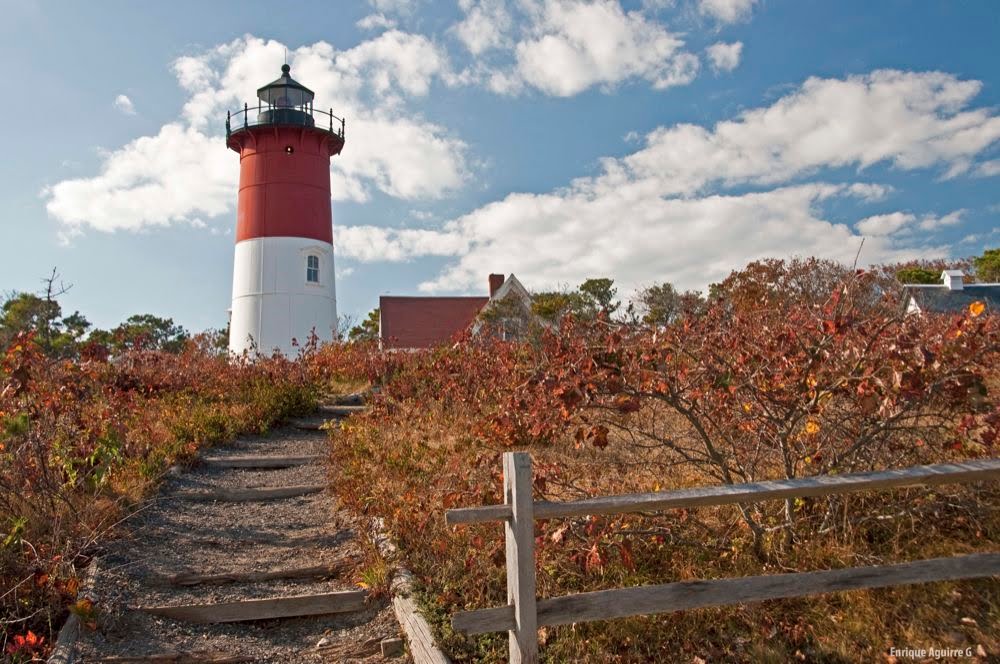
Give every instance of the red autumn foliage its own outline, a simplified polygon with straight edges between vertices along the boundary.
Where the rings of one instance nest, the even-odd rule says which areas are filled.
[[[433,601],[443,611],[503,604],[503,539],[486,526],[453,530],[444,527],[442,512],[450,507],[501,502],[499,453],[513,447],[530,449],[535,457],[536,495],[554,500],[665,487],[680,477],[699,484],[728,483],[869,470],[995,454],[1000,413],[997,403],[1000,318],[974,307],[958,315],[906,316],[902,292],[885,277],[815,261],[768,261],[750,265],[714,288],[711,298],[665,325],[567,318],[522,344],[470,337],[429,352],[379,354],[374,345],[322,348],[311,361],[316,377],[366,374],[377,387],[370,412],[334,435],[335,488],[349,506],[384,519]],[[542,596],[616,585],[608,579],[654,579],[690,546],[689,556],[709,556],[729,574],[746,551],[789,566],[798,549],[832,536],[850,538],[864,511],[847,520],[844,497],[827,500],[746,506],[736,517],[707,526],[698,515],[679,511],[652,517],[628,516],[538,523],[539,588]],[[441,636],[461,658],[491,661],[476,645],[445,633]],[[887,512],[916,509],[902,497],[863,498]]]
[[[26,627],[45,635],[74,600],[78,587],[76,566],[86,562],[89,548],[155,483],[169,465],[190,458],[199,446],[229,439],[241,432],[260,431],[286,416],[313,408],[315,395],[301,364],[276,357],[253,362],[231,362],[211,349],[206,339],[195,339],[179,354],[154,351],[128,351],[109,359],[107,354],[90,354],[79,360],[48,358],[30,334],[21,334],[0,351],[0,576],[4,590],[0,600],[8,644],[18,644],[20,654],[44,650],[52,640],[35,642],[12,631]]]

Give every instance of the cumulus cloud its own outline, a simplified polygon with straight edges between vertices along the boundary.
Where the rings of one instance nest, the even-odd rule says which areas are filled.
[[[99,231],[137,230],[151,226],[165,226],[175,222],[193,223],[198,215],[213,216],[227,212],[233,198],[233,185],[238,175],[238,161],[217,143],[218,139],[177,123],[166,124],[156,135],[137,139],[106,156],[100,173],[93,177],[64,180],[46,190],[48,213],[63,223],[72,235],[88,226]]]
[[[335,238],[340,256],[356,259],[360,261],[379,261],[398,262],[425,256],[457,256],[467,251],[469,247],[469,240],[456,232],[416,229],[396,229],[372,226],[335,227]]]
[[[533,288],[547,288],[599,275],[613,275],[624,291],[655,279],[668,279],[679,286],[701,288],[749,260],[765,256],[801,254],[851,261],[866,234],[862,261],[877,262],[947,255],[950,247],[934,240],[934,231],[959,221],[962,210],[939,216],[900,212],[868,217],[852,227],[824,219],[823,204],[836,199],[883,200],[892,188],[861,180],[861,170],[879,163],[901,169],[952,168],[955,163],[972,160],[1000,138],[1000,120],[992,110],[969,107],[981,84],[940,73],[879,72],[842,79],[811,79],[769,106],[749,110],[713,126],[683,124],[659,128],[647,134],[641,147],[625,157],[604,159],[599,175],[577,179],[565,188],[542,194],[513,193],[419,236],[423,249],[412,239],[390,234],[377,236],[398,256],[457,256],[442,271],[419,286],[428,293],[478,289],[484,265],[505,265]],[[856,182],[795,182],[828,168],[857,168]],[[368,230],[345,238],[340,245],[363,246]],[[348,248],[361,261],[375,253]]]
[[[697,57],[682,50],[683,41],[658,23],[647,18],[640,11],[625,12],[617,1],[548,0],[536,13],[532,35],[515,45],[517,74],[528,84],[546,93],[557,96],[574,95],[594,85],[611,85],[633,78],[646,79],[657,90],[692,82],[700,66]]]
[[[1000,117],[987,108],[966,108],[983,86],[979,81],[965,81],[940,72],[920,73],[883,70],[842,79],[810,78],[798,89],[767,107],[748,110],[711,128],[686,123],[657,129],[646,136],[646,148],[620,160],[608,160],[601,180],[608,187],[656,179],[672,194],[692,194],[711,184],[731,185],[741,183],[765,184],[781,182],[828,167],[854,166],[862,169],[884,161],[903,170],[941,166],[947,170],[967,162],[1000,138]]]
[[[132,101],[126,94],[119,94],[114,100],[113,104],[118,110],[127,115],[135,115],[136,111]]]
[[[89,226],[100,231],[133,230],[221,214],[232,210],[239,161],[225,149],[224,137],[211,131],[219,127],[227,109],[242,108],[243,102],[253,100],[258,86],[277,77],[285,55],[285,45],[248,36],[198,54],[179,58],[172,65],[180,87],[189,94],[179,120],[166,124],[156,135],[143,137],[105,155],[99,175],[62,181],[44,191],[48,212],[74,234]],[[408,100],[426,95],[434,82],[455,83],[445,52],[424,36],[389,30],[352,48],[340,51],[323,41],[288,52],[294,76],[308,83],[320,103],[335,106],[335,112],[348,118],[347,149],[332,161],[332,190],[335,199],[367,200],[374,188],[403,199],[439,198],[462,185],[467,176],[466,145],[443,127],[407,111]]]
[[[945,227],[958,225],[967,211],[964,209],[960,209],[941,216],[933,215],[927,215],[922,218],[918,226],[922,231],[933,231]]]
[[[895,212],[870,216],[858,222],[855,226],[860,233],[870,236],[884,236],[903,231],[911,232],[913,225],[921,231],[928,232],[959,224],[967,210],[959,209],[943,215],[929,214],[922,215],[917,224],[917,216],[911,213]]]
[[[503,47],[509,43],[509,33],[513,26],[513,21],[504,0],[459,0],[460,8],[466,13],[463,19],[451,29],[471,54],[478,55],[486,51]]]
[[[369,30],[388,29],[395,28],[396,24],[394,20],[387,18],[383,13],[375,13],[364,17],[355,23],[359,29]]]
[[[732,23],[747,18],[750,14],[757,0],[698,0],[698,9],[701,14],[712,17],[722,23]]]
[[[1000,159],[992,160],[981,163],[976,169],[975,174],[980,177],[991,177],[1000,175]]]
[[[901,229],[905,226],[913,222],[916,218],[913,214],[900,212],[891,213],[871,216],[860,221],[856,224],[856,228],[860,233],[870,236],[884,236],[889,235]]]
[[[385,13],[408,14],[412,13],[420,0],[369,0],[369,5],[373,7],[377,12]]]
[[[549,95],[568,97],[596,86],[607,91],[626,81],[645,80],[658,90],[689,83],[697,76],[700,62],[697,56],[685,50],[683,40],[654,18],[655,8],[626,11],[618,0],[522,0],[518,2],[503,0],[458,0],[464,17],[449,28],[449,32],[461,42],[473,57],[473,63],[463,74],[463,80],[478,82],[498,94],[513,95],[532,89]]]
[[[733,71],[739,64],[741,57],[743,46],[742,42],[737,41],[732,43],[726,43],[720,42],[713,44],[705,50],[713,67],[717,71]]]
[[[576,283],[594,275],[612,275],[625,292],[651,280],[668,280],[683,288],[700,288],[725,276],[734,266],[765,256],[802,254],[847,261],[853,259],[862,239],[846,226],[823,219],[819,206],[826,199],[851,195],[849,186],[817,183],[737,195],[714,195],[695,198],[664,198],[653,195],[636,196],[634,192],[603,191],[600,195],[582,190],[541,195],[516,193],[450,223],[444,229],[453,236],[449,243],[468,238],[471,248],[434,278],[419,285],[425,292],[460,291],[477,288],[484,265],[502,264],[538,289]],[[889,238],[875,238],[864,245],[867,260],[901,259],[945,250],[923,247],[919,250],[895,246]]]

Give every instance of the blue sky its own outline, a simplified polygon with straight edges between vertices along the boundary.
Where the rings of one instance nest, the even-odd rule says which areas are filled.
[[[54,265],[73,287],[63,303],[105,327],[141,311],[171,317],[193,330],[224,326],[230,293],[238,159],[222,140],[225,111],[253,98],[254,88],[276,77],[287,47],[293,75],[317,92],[317,105],[347,116],[348,144],[331,169],[340,310],[358,318],[376,305],[379,294],[482,293],[488,272],[516,273],[531,290],[577,284],[588,276],[613,276],[624,294],[659,280],[699,289],[759,256],[817,255],[850,261],[864,236],[863,262],[969,255],[1000,244],[1000,62],[996,49],[1000,20],[995,2],[706,0],[628,2],[577,0],[374,0],[354,3],[3,2],[0,41],[9,96],[0,125],[8,156],[1,185],[0,290],[34,290]]]

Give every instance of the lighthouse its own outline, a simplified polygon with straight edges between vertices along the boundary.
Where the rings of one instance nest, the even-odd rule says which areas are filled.
[[[229,348],[234,355],[248,351],[268,354],[277,350],[289,357],[314,334],[322,341],[334,339],[337,325],[329,159],[343,150],[345,120],[313,107],[314,93],[290,77],[290,65],[284,64],[280,78],[258,89],[256,102],[226,115],[227,146],[240,155],[240,166]]]

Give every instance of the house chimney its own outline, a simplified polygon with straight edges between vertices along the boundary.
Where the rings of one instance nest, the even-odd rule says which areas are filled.
[[[489,294],[492,298],[506,280],[503,274],[489,274]]]
[[[942,277],[945,287],[952,291],[960,290],[964,290],[964,273],[960,270],[943,270]]]

